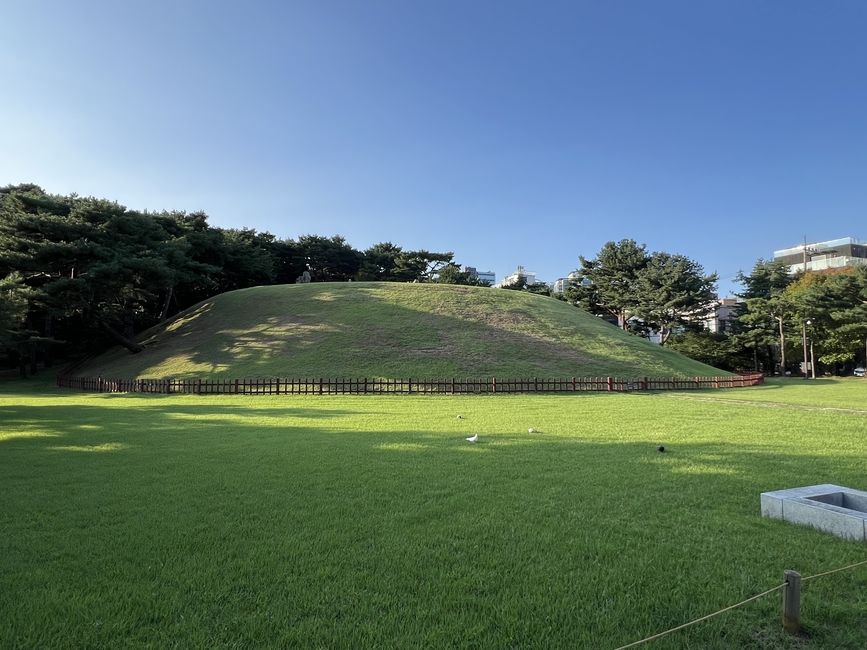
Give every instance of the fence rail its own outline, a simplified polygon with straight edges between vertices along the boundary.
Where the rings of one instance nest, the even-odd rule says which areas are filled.
[[[729,376],[681,378],[641,378],[593,377],[504,379],[494,377],[482,379],[448,379],[294,378],[201,379],[118,379],[61,375],[57,377],[57,387],[93,392],[117,393],[194,394],[200,395],[221,394],[268,395],[375,394],[489,394],[617,392],[735,388],[759,385],[765,379],[761,373]]]

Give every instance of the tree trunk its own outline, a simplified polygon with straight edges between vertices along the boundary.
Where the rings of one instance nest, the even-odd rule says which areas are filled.
[[[12,356],[18,368],[20,377],[25,379],[27,376],[27,366],[25,358],[20,349],[20,345],[14,350],[10,351],[10,356]]]
[[[35,376],[38,371],[38,357],[37,344],[34,342],[29,343],[30,369],[30,374]]]
[[[670,338],[672,332],[672,328],[664,326],[661,326],[659,331],[660,335],[660,346],[664,346]]]
[[[43,359],[45,368],[51,368],[53,365],[53,344],[50,341],[43,346]],[[53,319],[51,313],[47,313],[45,320],[45,326],[44,330],[46,338],[53,340]]]
[[[776,317],[779,323],[780,345],[780,356],[781,360],[780,364],[781,368],[781,375],[785,376],[786,363],[785,352],[785,338],[783,322],[783,317]]]
[[[123,335],[107,323],[103,321],[101,325],[103,328],[114,340],[134,354],[140,352],[145,348],[141,345],[131,338]]]
[[[172,300],[173,296],[173,286],[169,286],[165,300],[159,317],[159,321],[162,322],[167,319],[171,300]]]

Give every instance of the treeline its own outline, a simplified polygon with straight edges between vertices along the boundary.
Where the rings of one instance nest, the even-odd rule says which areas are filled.
[[[659,342],[692,358],[728,370],[754,370],[771,374],[802,373],[804,360],[814,359],[818,372],[843,373],[859,363],[867,364],[867,267],[790,274],[788,265],[777,261],[758,260],[750,274],[740,273],[737,280],[744,287],[731,318],[723,322],[723,332],[710,332],[707,326],[717,310],[716,274],[705,274],[701,266],[689,258],[664,252],[648,252],[645,246],[629,239],[606,243],[594,259],[580,258],[581,266],[573,275],[566,296],[569,301],[640,336],[656,335]]]
[[[619,242],[607,242],[594,259],[579,258],[581,266],[572,276],[566,294],[568,300],[590,312],[610,319],[623,329],[644,336],[655,333],[661,345],[666,345],[673,333],[692,327],[700,327],[704,318],[713,311],[716,301],[716,274],[706,274],[700,264],[682,255],[658,251],[649,253],[644,245],[628,238]]]
[[[735,317],[726,333],[713,337],[705,336],[703,340],[685,337],[680,348],[685,353],[697,355],[702,354],[722,360],[740,358],[742,365],[769,373],[802,373],[804,360],[815,362],[818,375],[828,371],[837,374],[851,369],[853,365],[867,361],[867,267],[842,268],[789,274],[787,265],[777,261],[758,260],[750,274],[739,273],[739,281],[744,287]]]
[[[0,350],[23,374],[43,363],[50,365],[58,352],[81,354],[97,351],[116,342],[135,352],[141,349],[135,338],[139,332],[200,301],[221,292],[253,286],[302,282],[369,280],[481,284],[460,269],[451,252],[406,250],[389,242],[379,243],[361,252],[339,236],[302,235],[296,239],[280,239],[271,234],[250,229],[227,229],[211,226],[205,213],[172,211],[153,213],[133,211],[113,201],[75,195],[50,195],[34,184],[0,187]]]
[[[770,374],[789,374],[797,376],[806,372],[805,360],[814,364],[816,375],[848,373],[856,364],[864,365],[867,354],[867,267],[845,268],[789,274],[787,265],[778,261],[758,260],[750,274],[739,273],[739,281],[744,287],[732,317],[722,332],[712,333],[700,328],[688,328],[673,337],[671,347],[686,355],[717,367],[731,369],[752,369]]]

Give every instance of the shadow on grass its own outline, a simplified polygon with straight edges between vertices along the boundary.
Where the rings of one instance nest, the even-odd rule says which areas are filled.
[[[433,414],[442,402],[431,397],[431,429],[396,430],[394,420],[388,429],[369,424],[361,432],[352,423],[355,417],[391,418],[386,412],[329,407],[324,404],[273,406],[226,405],[203,400],[201,404],[177,403],[127,397],[120,395],[102,395],[99,404],[4,406],[1,411],[6,437],[0,431],[0,445],[38,450],[42,447],[120,445],[105,450],[128,450],[127,444],[157,453],[164,442],[190,440],[192,447],[233,439],[255,445],[262,440],[271,445],[283,438],[305,443],[315,438],[341,448],[340,453],[426,454],[434,465],[471,457],[503,458],[507,463],[520,458],[526,449],[550,458],[555,465],[571,464],[577,473],[589,463],[611,460],[613,472],[628,482],[622,471],[637,464],[687,475],[744,476],[753,484],[775,489],[800,484],[847,481],[864,489],[861,459],[816,455],[794,444],[784,451],[776,446],[772,451],[760,437],[750,442],[682,442],[672,445],[661,432],[631,430],[626,441],[621,432],[607,436],[595,430],[591,422],[570,429],[569,433],[553,431],[526,433],[526,429],[476,428],[470,421],[454,419],[452,403],[441,416]],[[630,399],[655,400],[660,394],[633,394]],[[579,396],[593,402],[611,397],[604,394]],[[480,441],[472,445],[464,438],[478,432]],[[657,451],[660,443],[666,447],[664,454]],[[21,428],[20,435],[9,432]]]
[[[258,288],[259,295],[270,299],[247,303],[242,293],[226,294],[181,316],[172,332],[157,328],[148,333],[154,344],[133,357],[114,349],[82,370],[80,374],[133,377],[147,374],[147,369],[182,358],[176,378],[240,378],[244,376],[319,377],[407,377],[495,376],[504,377],[616,375],[623,376],[713,373],[708,367],[629,335],[558,301],[537,296],[504,294],[476,288],[427,288],[419,305],[401,304],[401,288],[382,284],[326,285],[320,283],[302,286]],[[471,294],[470,303],[449,302],[458,294]],[[328,292],[339,293],[340,300],[320,300]],[[434,304],[445,313],[430,313]]]
[[[4,617],[22,646],[47,639],[79,646],[119,646],[141,637],[156,645],[239,645],[253,622],[262,626],[249,644],[280,647],[533,646],[542,638],[548,647],[613,647],[715,610],[774,585],[786,566],[810,572],[859,560],[863,549],[826,535],[759,517],[759,491],[812,483],[837,482],[863,488],[863,454],[851,451],[820,457],[810,445],[679,441],[658,452],[658,432],[616,437],[630,423],[563,420],[533,435],[504,418],[455,420],[454,403],[430,399],[426,422],[401,429],[384,415],[317,403],[309,407],[174,403],[115,397],[81,405],[4,406],[4,428],[51,436],[9,439],[0,448],[0,484],[4,491],[0,568],[9,572],[5,597],[23,604]],[[776,602],[727,618],[726,637],[716,646],[713,623],[698,632],[696,647],[731,647],[748,639],[755,623],[777,618]],[[835,599],[836,615],[844,621],[863,612],[863,596]],[[280,626],[264,616],[260,607],[279,614]],[[464,440],[471,432],[480,434],[476,445]]]

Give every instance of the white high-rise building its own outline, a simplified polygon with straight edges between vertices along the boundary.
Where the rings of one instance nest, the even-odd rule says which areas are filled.
[[[552,290],[556,293],[563,294],[569,286],[571,281],[577,279],[578,275],[577,271],[572,271],[574,272],[569,273],[567,277],[563,278],[558,278],[552,285]]]
[[[867,241],[859,240],[852,237],[847,237],[839,239],[814,243],[807,243],[785,249],[774,251],[774,260],[782,261],[789,265],[789,273],[795,273],[801,271],[820,271],[834,268],[851,267],[861,265],[867,265]]]
[[[519,265],[515,272],[507,276],[499,283],[494,286],[501,287],[510,286],[519,283],[523,277],[526,285],[532,285],[537,283],[536,273],[528,271],[523,267]]]
[[[486,282],[493,286],[496,281],[496,274],[491,271],[479,271],[474,267],[468,266],[464,266],[463,271],[469,274],[471,278]]]

